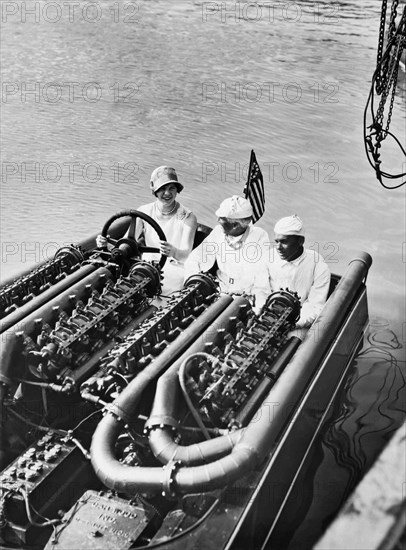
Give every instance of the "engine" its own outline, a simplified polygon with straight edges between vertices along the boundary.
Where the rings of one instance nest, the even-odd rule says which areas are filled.
[[[41,294],[79,268],[81,263],[85,260],[85,256],[80,247],[74,245],[59,249],[53,259],[46,262],[40,266],[3,287],[0,291],[0,319],[5,317],[14,311],[19,307],[27,303],[35,297]]]
[[[202,480],[200,468],[218,470],[217,463],[233,454],[261,403],[261,397],[277,378],[298,345],[295,339],[288,339],[288,332],[297,318],[300,308],[298,298],[286,291],[271,295],[260,316],[256,317],[245,297],[234,300],[229,296],[219,296],[214,283],[208,276],[197,276],[163,306],[130,328],[120,331],[121,321],[128,313],[128,308],[145,307],[139,294],[143,279],[134,274],[115,283],[109,281],[100,293],[91,292],[87,303],[73,308],[70,316],[56,322],[54,328],[40,326],[36,343],[30,336],[23,348],[33,380],[41,380],[41,386],[27,384],[33,398],[37,389],[40,414],[54,427],[46,428],[39,422],[31,432],[30,445],[12,461],[1,475],[3,538],[10,543],[31,546],[34,542],[51,549],[56,541],[61,549],[94,547],[95,539],[100,548],[110,548],[113,543],[128,549],[174,536],[186,526],[190,527],[216,503],[216,493],[244,473],[244,469],[214,474]],[[56,426],[40,398],[46,384],[52,394],[58,396],[58,416],[63,426]],[[10,420],[22,426],[27,419],[27,402],[23,408],[9,402],[7,413]],[[105,300],[116,305],[100,319],[97,305]],[[113,333],[116,342],[107,349],[103,349]],[[113,435],[105,425],[106,421],[113,428]],[[99,330],[103,319],[106,329]],[[100,337],[110,331],[108,339]],[[76,426],[67,420],[75,418]],[[194,480],[183,479],[185,474]]]
[[[288,328],[296,320],[298,312],[297,303],[288,304],[292,297],[286,292],[272,294],[259,318],[252,318],[246,327],[240,320],[224,337],[226,345],[221,349],[213,346],[211,353],[197,353],[186,360],[179,373],[180,383],[185,396],[190,394],[193,404],[206,425],[224,428],[234,426],[238,417],[238,424],[247,417],[247,412],[253,408],[249,404],[255,389],[264,379],[275,380],[279,374],[280,363],[275,365],[274,361],[279,354]]]
[[[247,296],[220,295],[216,282],[209,274],[196,274],[168,298],[160,299],[162,262],[145,263],[140,257],[141,246],[122,238],[110,252],[87,253],[84,260],[78,251],[60,253],[53,263],[43,265],[49,281],[36,271],[4,289],[4,319],[0,360],[0,383],[3,411],[1,426],[2,459],[0,521],[2,542],[18,548],[127,548],[146,547],[182,539],[183,533],[194,532],[204,519],[222,506],[220,496],[256,469],[271,451],[275,438],[266,424],[256,423],[265,399],[301,342],[289,333],[301,313],[298,296],[285,289],[270,295],[259,316],[254,314]]]
[[[68,392],[83,379],[87,378],[96,365],[93,355],[104,347],[110,347],[123,331],[127,331],[133,319],[139,317],[149,306],[148,291],[154,276],[159,277],[149,266],[137,265],[128,277],[120,277],[115,283],[107,277],[102,292],[86,287],[87,300],[83,301],[70,294],[69,298],[74,307],[70,314],[66,310],[56,311],[54,326],[37,319],[34,336],[38,334],[35,340],[31,337],[24,338],[23,349],[28,370],[42,380],[48,380],[60,384],[59,391]]]

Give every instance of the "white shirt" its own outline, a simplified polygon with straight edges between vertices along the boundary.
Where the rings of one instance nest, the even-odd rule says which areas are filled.
[[[314,321],[319,314],[327,298],[330,282],[330,271],[325,261],[321,255],[314,251],[309,249],[305,249],[302,255],[292,261],[283,261],[275,249],[271,257],[268,265],[270,280],[272,291],[276,291],[280,289],[288,289],[295,292],[299,295],[302,306],[300,318],[296,326],[298,328],[309,327]]]
[[[271,293],[267,267],[267,261],[269,260],[270,240],[266,230],[250,225],[242,236],[234,237],[226,236],[221,225],[216,225],[213,230],[197,248],[193,250],[185,263],[185,279],[194,274],[208,271],[217,261],[217,268],[216,275],[218,279],[221,292],[232,294],[246,294],[255,296],[255,309],[259,309],[265,302],[266,298]]]
[[[158,215],[156,201],[139,207],[138,211],[146,214],[156,221],[163,231],[167,241],[178,248],[182,248],[185,244],[183,234],[186,227],[186,220],[193,214],[190,210],[179,203],[176,215],[166,218],[162,217],[158,219]],[[146,246],[160,248],[160,240],[158,235],[151,225],[139,218],[137,223],[136,238],[138,238],[143,230]],[[146,253],[144,259],[149,260],[154,259],[156,260],[160,258],[160,253]]]
[[[194,214],[180,203],[176,215],[166,218],[158,219],[156,201],[139,207],[138,210],[146,214],[156,221],[163,231],[168,242],[179,248],[186,247],[185,235],[186,229],[186,220]],[[167,295],[182,288],[184,279],[183,262],[168,257],[163,269],[163,281],[162,294]],[[143,231],[146,246],[151,247],[160,248],[160,240],[158,235],[151,225],[139,218],[137,221],[136,232],[137,239]],[[160,253],[145,253],[142,258],[147,261],[155,260],[159,260],[161,256]]]

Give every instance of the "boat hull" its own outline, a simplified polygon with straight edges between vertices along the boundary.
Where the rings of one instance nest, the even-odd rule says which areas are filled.
[[[136,548],[140,547],[230,549],[271,547],[274,533],[289,496],[299,489],[295,484],[359,346],[369,319],[365,280],[372,259],[364,252],[352,261],[343,277],[334,276],[330,296],[323,311],[302,342],[288,335],[301,309],[298,298],[287,290],[272,294],[258,317],[253,314],[248,298],[220,295],[211,276],[198,274],[168,300],[160,297],[160,267],[124,256],[128,242],[112,254],[95,250],[93,237],[80,244],[80,252],[64,251],[53,268],[45,264],[17,281],[6,281],[0,366],[3,418],[1,435],[4,467],[1,473],[5,518],[1,533],[4,543],[27,548],[70,548]],[[110,230],[119,242],[129,223],[125,220]],[[69,268],[63,281],[59,270],[61,262]],[[25,299],[22,292],[26,288],[36,291]],[[40,279],[44,272],[56,281]]]

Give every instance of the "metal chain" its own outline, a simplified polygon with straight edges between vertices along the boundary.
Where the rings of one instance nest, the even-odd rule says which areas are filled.
[[[393,84],[395,84],[393,87],[392,99],[396,88],[396,79],[394,83],[394,73],[397,77],[397,69],[398,65],[395,60],[394,56],[389,56],[390,60],[388,70],[389,77],[382,82],[381,97],[376,117],[376,121],[381,127],[383,122],[385,105],[391,89]],[[391,104],[393,103],[391,99]]]
[[[392,6],[391,9],[391,13],[389,25],[388,30],[388,43],[392,39],[395,33],[396,27],[396,22],[395,24],[397,13],[398,0],[393,0]]]
[[[396,25],[397,11],[399,0],[392,0],[391,11],[385,49],[385,29],[387,10],[387,0],[382,0],[382,7],[378,41],[377,64],[373,77],[369,97],[364,112],[364,136],[365,148],[369,162],[374,169],[378,180],[385,189],[396,189],[406,184],[406,180],[396,186],[389,186],[384,183],[383,178],[393,179],[402,178],[406,175],[406,171],[400,174],[391,174],[381,169],[382,160],[380,150],[383,140],[389,136],[395,140],[404,156],[406,151],[401,141],[389,131],[396,96],[399,67],[406,44],[406,6],[403,7],[403,12],[398,25]],[[377,95],[381,96],[378,107],[374,114],[374,89]],[[372,124],[368,126],[367,116],[368,108],[371,108]],[[385,106],[388,101],[388,110],[385,124]]]
[[[382,65],[377,67],[377,79],[376,88],[377,92],[381,97],[375,120],[377,124],[375,128],[377,132],[376,136],[376,140],[378,144],[387,136],[392,116],[397,82],[399,63],[405,44],[404,28],[405,22],[405,12],[403,13],[398,30],[398,35],[396,35],[396,23],[398,0],[393,0],[390,20],[388,32],[388,40],[387,49],[389,50],[393,48],[394,52],[386,51],[384,62],[382,62],[382,51],[380,51],[382,39],[382,18],[381,22],[378,51],[378,57]],[[383,124],[385,105],[390,93],[392,88],[385,130],[383,130]],[[383,0],[383,4],[382,15],[386,10],[386,0]]]
[[[390,56],[388,56],[382,61],[385,36],[385,30],[387,6],[387,0],[382,0],[382,8],[378,42],[377,63],[376,92],[381,95],[384,85],[385,75],[387,75],[390,62]],[[396,30],[396,25],[397,9],[399,0],[393,0],[392,3],[387,38],[387,47],[391,47]]]
[[[391,120],[393,109],[398,76],[399,64],[400,58],[402,54],[404,47],[404,43],[402,46],[402,38],[401,36],[397,46],[396,55],[393,55],[393,71],[391,76],[391,80],[392,92],[387,118],[387,122],[385,130],[385,136],[387,135],[389,128]]]
[[[381,18],[380,23],[379,34],[378,39],[377,62],[376,89],[376,91],[379,95],[381,92],[381,84],[382,80],[381,75],[382,75],[381,70],[382,57],[384,41],[385,26],[386,20],[387,0],[382,0]]]

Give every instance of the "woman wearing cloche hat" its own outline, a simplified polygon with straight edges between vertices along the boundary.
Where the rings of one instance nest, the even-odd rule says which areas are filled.
[[[137,210],[146,214],[155,220],[161,227],[167,239],[166,241],[161,241],[152,226],[138,219],[135,235],[137,239],[143,236],[146,246],[160,249],[160,253],[169,257],[163,269],[163,294],[182,288],[183,284],[183,263],[189,255],[192,250],[197,223],[196,216],[187,208],[177,201],[177,195],[183,190],[183,186],[178,180],[177,174],[174,168],[167,166],[160,166],[152,172],[150,180],[150,190],[155,197],[155,201],[138,207]],[[146,253],[142,258],[148,261],[159,259],[159,253]],[[99,247],[106,246],[98,236],[97,243]]]
[[[192,249],[197,223],[196,217],[191,211],[176,200],[178,195],[183,189],[183,185],[179,182],[175,169],[168,166],[160,166],[151,173],[150,188],[152,193],[157,199],[153,202],[142,206],[137,209],[151,217],[161,226],[168,240],[160,242],[157,234],[150,225],[141,223],[139,233],[143,233],[147,246],[160,248],[161,253],[181,263],[185,261]]]

